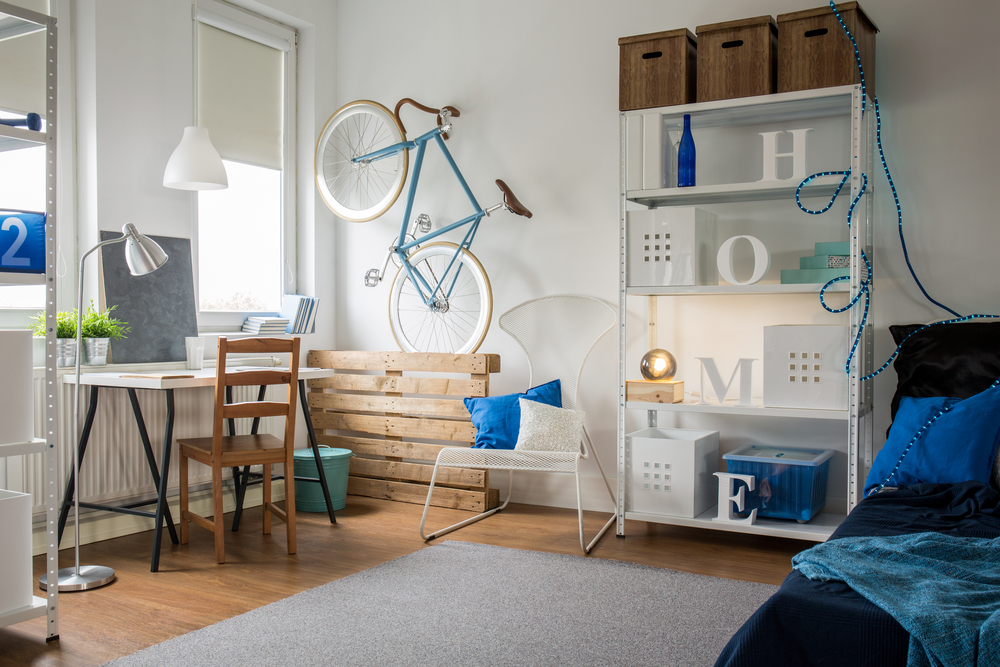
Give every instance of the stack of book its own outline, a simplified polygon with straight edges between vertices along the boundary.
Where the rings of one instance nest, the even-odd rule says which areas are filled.
[[[289,323],[288,318],[278,317],[248,317],[243,325],[242,332],[256,335],[269,335],[284,334]]]
[[[283,301],[280,316],[287,319],[287,325],[283,332],[291,334],[301,334],[314,333],[317,309],[319,298],[300,295],[285,294]]]

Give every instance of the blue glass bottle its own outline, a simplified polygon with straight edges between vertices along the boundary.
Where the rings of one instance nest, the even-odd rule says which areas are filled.
[[[689,187],[695,185],[695,176],[696,152],[690,125],[690,114],[684,114],[684,122],[683,131],[678,148],[678,187]]]

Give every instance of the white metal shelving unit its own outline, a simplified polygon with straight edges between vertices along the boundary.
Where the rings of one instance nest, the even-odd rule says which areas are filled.
[[[44,437],[25,443],[0,444],[0,457],[44,453],[45,465],[44,502],[46,508],[47,590],[45,598],[34,596],[31,606],[12,610],[0,610],[0,627],[43,616],[47,616],[46,641],[58,638],[58,553],[57,534],[58,504],[60,491],[57,476],[57,410],[56,327],[56,192],[57,64],[57,19],[0,1],[0,31],[3,35],[13,38],[17,35],[42,30],[46,32],[45,54],[46,66],[44,122],[43,132],[0,125],[0,150],[16,150],[23,147],[46,145],[46,189],[45,274],[27,274],[0,272],[0,284],[45,284],[46,343]]]
[[[845,516],[834,512],[822,512],[807,523],[759,518],[753,525],[715,521],[717,506],[693,518],[631,511],[628,498],[632,464],[626,442],[626,415],[630,412],[646,413],[648,426],[656,426],[659,413],[693,415],[712,420],[723,438],[751,420],[764,430],[776,420],[822,420],[848,441],[840,444],[847,457],[846,479],[830,477],[830,486],[846,489],[848,512],[857,503],[871,458],[872,434],[871,381],[861,382],[861,377],[871,372],[873,363],[871,311],[850,371],[847,410],[791,409],[738,406],[727,400],[726,404],[699,404],[690,400],[675,404],[626,402],[625,385],[629,369],[638,369],[639,356],[629,357],[627,348],[628,306],[630,297],[697,298],[711,296],[753,296],[766,299],[781,299],[783,295],[818,294],[822,284],[776,284],[645,287],[628,286],[627,211],[636,207],[701,206],[725,206],[794,200],[799,180],[719,183],[683,188],[628,189],[637,180],[628,178],[628,169],[644,169],[650,162],[634,155],[638,145],[629,132],[629,122],[647,122],[651,114],[661,114],[663,132],[681,125],[684,114],[691,114],[697,146],[699,129],[720,128],[723,132],[740,126],[757,125],[788,129],[791,121],[833,118],[850,119],[844,142],[849,142],[849,163],[828,170],[851,168],[851,178],[839,196],[852,200],[862,192],[862,173],[870,174],[867,189],[854,210],[848,235],[851,246],[851,279],[831,286],[827,293],[841,292],[844,300],[858,294],[861,284],[861,250],[872,260],[872,184],[874,111],[862,113],[862,93],[857,85],[623,112],[620,116],[621,145],[620,168],[620,272],[618,456],[618,535],[624,535],[626,519],[818,541],[826,541]],[[825,202],[833,195],[843,176],[825,176],[813,180],[802,189],[802,197]],[[861,326],[864,299],[834,323],[848,323],[852,341]],[[704,300],[704,308],[712,308],[714,299]],[[682,326],[696,328],[698,324],[685,322]],[[698,170],[699,181],[708,174]]]

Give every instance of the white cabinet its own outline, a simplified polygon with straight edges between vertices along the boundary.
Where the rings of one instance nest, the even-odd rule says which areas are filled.
[[[872,263],[872,230],[874,110],[869,104],[863,114],[860,85],[624,112],[620,116],[620,330],[618,448],[618,535],[625,535],[625,519],[630,519],[824,541],[859,500],[872,448],[871,381],[861,379],[872,371],[871,302],[862,294],[855,306],[840,313],[828,313],[820,304],[820,291],[836,262],[848,262],[850,279],[833,284],[824,294],[827,307],[841,309],[861,291],[867,271],[861,253]],[[636,464],[627,435],[650,427],[719,431],[718,471],[727,471],[722,456],[748,444],[833,449],[824,510],[807,523],[759,517],[753,525],[715,521],[716,505],[692,518],[638,510],[650,505],[636,500],[631,486]],[[764,328],[776,325],[835,325],[848,331],[849,350],[857,344],[847,371],[848,353],[809,351],[808,373],[803,359],[781,360],[787,378],[819,384],[835,367],[841,400],[830,400],[830,392],[812,392],[827,397],[815,405],[806,400],[801,407],[764,407],[764,363],[776,364],[774,349],[764,353]],[[677,380],[684,380],[686,395],[682,404],[626,402],[625,381],[640,380],[639,360],[652,344],[671,351],[678,360]],[[702,233],[694,247],[682,239],[673,248],[668,238],[649,238],[649,252],[629,229],[650,215],[632,212],[694,206],[697,219],[711,221],[712,229]],[[675,181],[676,145],[685,114],[690,114],[697,155],[696,187],[661,187]],[[698,280],[687,270],[685,281],[658,280],[672,272],[638,269],[638,262],[669,260],[668,252],[680,257],[698,256]],[[851,170],[835,202],[823,214],[808,214],[797,207],[796,196],[811,210],[825,209],[844,178],[843,174],[821,175],[800,188],[801,174]],[[700,360],[712,359],[723,381],[731,384],[721,405]],[[738,401],[742,372],[752,370],[748,405]],[[839,247],[835,260],[815,251]],[[685,471],[672,470],[674,480]],[[822,282],[791,282],[813,278]]]
[[[44,108],[35,110],[45,121],[40,131],[0,124],[0,152],[41,145],[46,147],[46,174],[45,273],[13,273],[0,270],[0,284],[37,284],[45,286],[45,309],[47,322],[44,406],[45,437],[27,442],[0,443],[0,457],[42,454],[45,462],[44,501],[46,508],[46,531],[48,588],[44,598],[32,595],[28,605],[19,604],[13,609],[0,608],[0,627],[42,616],[47,616],[46,639],[51,640],[58,637],[58,547],[56,536],[60,490],[56,477],[57,465],[56,449],[57,395],[55,318],[56,314],[56,191],[57,32],[56,19],[0,1],[0,32],[5,46],[15,46],[22,37],[44,33],[44,51],[36,56],[44,60],[44,79],[41,86],[44,90],[38,98],[44,100]],[[30,539],[23,547],[31,557]],[[15,570],[3,572],[4,577],[11,576]],[[33,577],[29,584],[34,591],[36,583]],[[33,393],[30,383],[24,390]],[[21,67],[26,63],[18,61],[16,66]]]

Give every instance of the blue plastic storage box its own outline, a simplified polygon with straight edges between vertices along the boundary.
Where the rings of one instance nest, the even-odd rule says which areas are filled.
[[[823,508],[825,503],[829,466],[834,450],[818,450],[750,445],[724,455],[729,473],[751,475],[755,478],[754,490],[746,494],[743,514],[747,514],[754,509],[758,509],[757,516],[774,518],[793,519],[803,523],[808,521]],[[740,486],[747,486],[739,480],[734,480],[734,492],[738,493]]]

